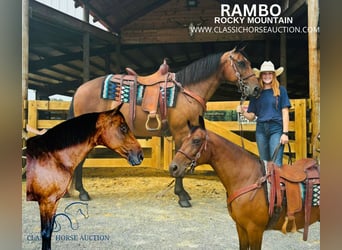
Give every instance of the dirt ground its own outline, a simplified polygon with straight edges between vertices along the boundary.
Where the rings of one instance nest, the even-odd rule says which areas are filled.
[[[59,204],[57,213],[63,213],[65,208],[71,204],[69,213],[76,216],[70,216],[72,223],[71,225],[66,216],[57,216],[56,220],[59,226],[53,234],[52,241],[52,249],[178,249],[239,249],[238,238],[234,223],[227,211],[225,190],[213,171],[197,171],[192,175],[188,175],[184,180],[184,186],[192,197],[192,208],[181,208],[178,204],[178,198],[173,193],[173,187],[168,189],[168,185],[173,180],[166,171],[143,167],[128,167],[126,168],[84,168],[84,185],[93,200],[81,204],[73,203],[79,201],[76,194],[70,198],[62,198]],[[302,241],[302,230],[296,233],[285,235],[277,231],[265,231],[263,241],[263,249],[320,249],[320,223],[316,223],[310,226],[308,241]],[[37,202],[26,202],[26,183],[23,179],[22,186],[22,249],[41,249],[39,211]],[[87,219],[78,211],[89,214]]]

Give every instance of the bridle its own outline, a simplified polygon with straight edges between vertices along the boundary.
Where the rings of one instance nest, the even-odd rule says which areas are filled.
[[[197,165],[197,162],[200,157],[202,152],[206,150],[208,141],[208,137],[209,138],[207,133],[206,131],[205,140],[200,147],[197,153],[196,153],[194,157],[189,156],[189,155],[182,150],[180,148],[177,152],[181,153],[182,154],[191,161],[189,165],[190,169],[189,170],[190,173],[193,173],[194,169]]]
[[[256,75],[253,73],[245,77],[242,77],[241,74],[236,65],[236,61],[230,53],[229,57],[230,63],[235,72],[235,74],[238,79],[237,83],[238,91],[239,92],[241,92],[241,101],[245,101],[248,96],[247,89],[248,91],[247,83],[246,85],[245,80],[249,79],[251,77]]]
[[[249,79],[250,77],[255,76],[255,73],[253,73],[243,78],[242,79],[241,74],[239,71],[236,65],[236,61],[230,53],[229,57],[231,65],[235,72],[235,74],[238,79],[237,85],[238,87],[238,92],[242,93],[241,94],[240,101],[240,106],[242,106],[243,102],[247,99],[248,95],[247,90],[248,92],[248,88],[246,82],[245,84],[245,80]],[[244,142],[242,138],[243,136],[242,123],[239,123],[240,135],[241,140],[242,148],[246,148],[244,146]]]

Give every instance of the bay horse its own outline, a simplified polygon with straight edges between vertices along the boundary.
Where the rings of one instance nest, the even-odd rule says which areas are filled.
[[[60,199],[66,192],[71,181],[73,173],[76,167],[93,148],[97,145],[104,145],[126,158],[131,165],[137,165],[141,163],[143,159],[143,152],[141,147],[126,122],[123,115],[119,110],[121,105],[112,110],[101,112],[85,114],[69,120],[65,121],[50,129],[44,134],[29,138],[27,141],[27,164],[26,183],[27,201],[37,201],[39,205],[41,225],[42,249],[51,249],[51,238],[57,206]]]
[[[251,249],[256,250],[262,248],[262,240],[264,231],[268,229],[281,230],[285,233],[291,230],[290,223],[284,224],[287,220],[286,215],[286,210],[283,206],[274,221],[269,215],[269,210],[267,194],[267,185],[265,181],[265,168],[263,162],[253,155],[219,135],[205,129],[204,119],[200,116],[198,126],[194,126],[188,123],[190,132],[183,142],[180,148],[176,153],[169,167],[170,174],[174,177],[183,177],[188,167],[194,168],[196,165],[205,164],[210,164],[216,173],[226,190],[227,194],[227,202],[228,212],[236,224],[239,240],[240,249]],[[309,225],[320,220],[320,210],[319,206],[313,206],[311,210],[311,215],[309,219]],[[295,221],[297,228],[303,228],[305,221],[304,207],[301,211],[295,214]]]
[[[173,136],[176,150],[180,147],[182,139],[187,135],[187,120],[194,122],[198,120],[198,115],[202,115],[206,110],[206,103],[212,96],[222,82],[227,82],[230,84],[237,85],[244,98],[251,96],[257,96],[261,88],[257,79],[254,74],[249,61],[244,55],[243,48],[235,48],[226,52],[210,55],[194,62],[175,74],[175,78],[174,82],[178,83],[179,93],[176,98],[175,107],[167,109],[167,120],[169,128],[169,135]],[[73,97],[70,109],[70,113],[71,117],[90,112],[108,110],[118,105],[118,102],[111,100],[105,100],[100,98],[105,75],[82,84],[76,91]],[[163,131],[148,131],[144,125],[148,114],[139,106],[136,107],[136,114],[133,122],[130,116],[130,103],[125,103],[121,110],[129,124],[134,124],[132,129],[135,136],[146,138],[153,136],[163,136]],[[179,196],[179,204],[183,207],[191,207],[190,196],[183,186],[183,182],[182,178],[176,178],[174,193]],[[82,164],[75,170],[75,188],[80,192],[79,196],[81,200],[89,200],[90,198],[83,186],[82,179]]]

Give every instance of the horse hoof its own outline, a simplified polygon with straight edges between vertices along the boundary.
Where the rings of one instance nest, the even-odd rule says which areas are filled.
[[[88,193],[86,192],[84,193],[83,193],[79,195],[79,199],[82,201],[87,201],[91,200],[91,199]]]
[[[178,202],[181,207],[186,208],[187,208],[192,206],[190,202],[187,200],[179,200]]]

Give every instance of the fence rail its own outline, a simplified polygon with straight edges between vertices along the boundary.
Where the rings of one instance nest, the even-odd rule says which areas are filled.
[[[230,101],[228,102],[209,102],[207,105],[209,112],[206,113],[206,127],[218,134],[228,139],[237,145],[241,145],[243,140],[245,148],[252,153],[259,155],[255,141],[244,137],[241,138],[239,133],[240,127],[236,113],[234,114],[239,101]],[[61,117],[66,117],[69,108],[70,102],[60,101],[29,101],[24,103],[27,110],[27,119],[23,123],[37,129],[48,129],[58,124],[65,119],[57,119]],[[307,120],[307,109],[309,107],[309,101],[305,99],[293,99],[291,102],[290,116],[291,118],[289,126],[291,151],[295,156],[295,160],[307,157],[308,150],[307,145],[307,132],[310,131],[310,124]],[[144,166],[167,169],[171,161],[174,154],[174,143],[171,137],[161,138],[157,137],[153,137],[148,139],[139,139],[139,141],[145,151],[149,151],[142,164]],[[129,166],[126,160],[118,157],[114,157],[106,155],[104,158],[96,158],[92,152],[87,158],[84,166],[97,166],[102,167],[111,166]],[[255,131],[255,123],[242,123],[242,129],[245,133]],[[39,111],[44,111],[49,113],[49,117],[40,118]],[[218,115],[225,120],[210,119]],[[94,151],[100,151],[103,147],[99,146]],[[286,153],[283,160],[287,161],[288,157]],[[243,104],[248,107],[248,101]],[[28,134],[29,137],[34,134]],[[287,154],[287,146],[285,151]]]

